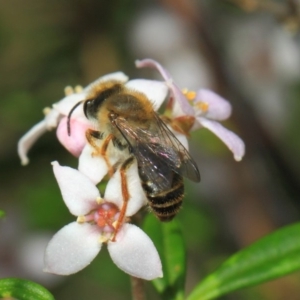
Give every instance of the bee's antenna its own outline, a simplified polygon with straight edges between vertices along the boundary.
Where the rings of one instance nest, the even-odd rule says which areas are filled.
[[[80,101],[73,106],[68,115],[67,126],[68,137],[69,136],[71,136],[71,131],[70,122],[71,116],[75,109],[83,102],[85,101],[83,100],[81,101]]]

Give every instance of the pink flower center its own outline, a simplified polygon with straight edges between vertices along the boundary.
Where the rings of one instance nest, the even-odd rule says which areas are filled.
[[[107,202],[100,204],[97,208],[87,215],[84,216],[83,222],[89,222],[94,224],[98,226],[100,229],[102,233],[113,233],[115,230],[115,224],[114,224],[117,220],[119,216],[119,209],[115,204]]]

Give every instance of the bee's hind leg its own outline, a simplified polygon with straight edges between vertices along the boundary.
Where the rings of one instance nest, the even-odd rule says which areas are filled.
[[[130,167],[134,161],[134,157],[130,156],[129,158],[125,160],[125,162],[121,165],[120,169],[121,183],[121,188],[123,200],[123,202],[122,206],[120,210],[120,214],[116,223],[115,230],[112,240],[113,241],[115,241],[116,237],[117,234],[124,221],[128,203],[130,198],[130,194],[128,190],[128,188],[126,172]]]

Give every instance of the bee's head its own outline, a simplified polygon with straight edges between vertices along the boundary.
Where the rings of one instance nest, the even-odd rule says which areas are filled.
[[[74,105],[74,107],[70,110],[68,117],[67,128],[68,134],[70,137],[71,133],[70,122],[71,116],[74,111],[79,105],[83,103],[83,110],[85,115],[87,119],[97,119],[97,115],[101,106],[107,99],[116,94],[120,92],[123,88],[123,84],[117,81],[107,81],[93,87],[92,91],[86,100],[81,101]]]
[[[120,92],[122,88],[122,84],[113,82],[113,83],[108,86],[104,89],[96,90],[93,94],[93,95],[88,98],[84,103],[83,108],[85,116],[89,119],[97,119],[97,115],[103,103],[109,98],[114,95],[119,93]]]

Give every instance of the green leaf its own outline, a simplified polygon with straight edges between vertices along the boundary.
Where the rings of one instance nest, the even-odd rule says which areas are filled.
[[[9,278],[5,279],[0,279],[0,298],[15,298],[19,300],[54,300],[53,296],[48,290],[36,283],[29,281],[21,279],[13,278]]]
[[[213,273],[208,276],[195,288],[187,299],[190,300],[203,300],[214,299],[220,296],[242,288],[251,286],[280,277],[300,269],[300,223],[296,223],[285,227],[259,240],[253,244],[235,254],[226,261]]]
[[[5,216],[5,212],[2,210],[0,210],[0,219],[4,218]]]
[[[164,276],[161,278],[153,280],[153,283],[158,292],[163,295],[163,299],[179,300],[184,298],[184,290],[186,266],[185,249],[181,230],[177,221],[175,220],[167,223],[163,223],[159,221],[150,213],[145,220],[144,229],[153,241],[159,253],[162,263]]]

